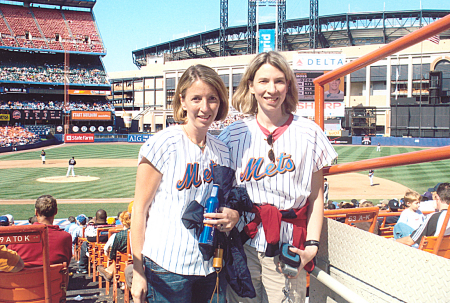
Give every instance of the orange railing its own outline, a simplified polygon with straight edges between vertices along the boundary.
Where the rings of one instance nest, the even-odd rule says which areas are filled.
[[[350,62],[341,67],[327,73],[319,77],[314,80],[315,88],[315,122],[324,130],[324,86],[325,84],[362,68],[411,46],[450,28],[450,14],[444,17],[426,26],[392,42],[376,50]],[[363,170],[412,164],[441,160],[450,158],[450,146],[446,146],[427,150],[366,160],[326,167],[324,171],[324,175],[330,175]]]

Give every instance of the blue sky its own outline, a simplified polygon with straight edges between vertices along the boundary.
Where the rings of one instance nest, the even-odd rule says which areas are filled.
[[[202,0],[192,1],[170,0],[163,1],[147,0],[98,0],[93,11],[103,40],[107,50],[107,54],[103,59],[107,72],[131,70],[138,70],[132,61],[132,51],[185,36],[205,31],[219,28],[220,16],[220,0]],[[386,11],[405,10],[414,10],[419,9],[421,4],[423,9],[450,9],[450,3],[446,0],[414,0],[400,0],[392,1],[374,0],[370,1],[358,0],[346,0],[342,1],[330,0],[319,0],[319,16],[353,12],[361,12],[382,11],[384,7]],[[243,25],[247,24],[247,0],[229,0],[229,26]],[[309,0],[287,0],[286,5],[287,19],[309,17]],[[261,7],[259,13],[260,22],[275,20],[275,7]]]

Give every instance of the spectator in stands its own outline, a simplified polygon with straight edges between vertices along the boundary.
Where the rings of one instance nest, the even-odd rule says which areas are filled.
[[[69,231],[72,227],[72,230],[76,225],[76,220],[74,216],[69,216],[68,219],[69,223],[65,228],[64,230],[69,233],[71,232]]]
[[[80,259],[78,269],[78,273],[83,273],[83,274],[87,273],[88,258],[87,254],[88,250],[88,242],[97,242],[97,228],[104,227],[108,226],[106,221],[107,219],[107,214],[105,210],[99,209],[96,213],[94,223],[88,225],[85,230],[85,237],[88,239],[82,243],[80,251]],[[107,242],[108,238],[108,231],[99,235],[99,242],[103,243]]]
[[[9,226],[9,221],[8,217],[4,216],[0,216],[0,226]]]
[[[436,211],[437,207],[436,199],[432,197],[436,195],[436,191],[432,193],[427,191],[422,195],[420,204],[419,209],[420,211],[424,212],[428,211],[432,211],[432,212]]]
[[[21,257],[14,251],[9,249],[4,245],[0,245],[0,272],[17,272],[23,269],[24,265],[24,263]]]
[[[437,189],[437,206],[438,212],[431,214],[427,215],[425,220],[417,229],[413,231],[411,235],[401,238],[395,240],[398,242],[411,246],[414,244],[419,244],[423,236],[438,236],[441,230],[444,219],[447,213],[450,202],[450,183],[441,183]],[[444,235],[450,235],[450,220],[446,227]]]
[[[8,218],[9,222],[9,226],[13,226],[15,225],[14,221],[14,217],[10,214],[9,214],[4,215]]]
[[[400,205],[399,201],[396,199],[390,199],[387,206],[389,212],[398,212]],[[401,216],[389,216],[387,217],[386,218],[385,225],[393,225],[397,223],[400,217]],[[380,224],[382,223],[383,219],[384,218],[382,218],[378,220]]]
[[[37,222],[33,224],[44,224],[48,226],[48,233],[50,257],[50,264],[56,264],[66,262],[69,264],[72,256],[71,242],[71,238],[69,234],[61,229],[58,225],[53,225],[54,218],[58,211],[56,199],[50,195],[43,195],[36,200],[35,207],[35,213],[37,218]],[[42,256],[42,243],[29,243],[27,244],[11,244],[8,248],[17,252],[22,258],[26,265],[30,267],[43,265]]]
[[[131,223],[131,214],[127,211],[123,211],[120,215],[120,220],[125,228],[118,233],[112,235],[105,246],[105,255],[110,248],[109,255],[110,265],[106,268],[101,265],[97,268],[99,272],[103,277],[109,281],[111,281],[113,275],[114,265],[116,265],[112,262],[116,260],[117,252],[118,251],[125,253],[127,252],[127,245],[128,231],[130,227]],[[110,247],[107,245],[112,241],[112,246]]]
[[[404,237],[410,235],[412,231],[416,230],[423,222],[425,218],[423,214],[419,209],[421,196],[416,191],[408,190],[403,198],[405,204],[407,208],[403,210],[398,221],[394,227],[394,238],[396,239]]]
[[[74,246],[75,244],[78,240],[78,238],[83,236],[83,228],[86,226],[87,218],[85,215],[82,214],[76,217],[76,223],[73,228],[70,228],[69,231],[68,231],[71,236],[72,240],[72,248],[74,254]]]
[[[334,205],[332,200],[329,200],[325,207],[325,208],[330,210],[335,209],[336,209],[336,206]]]
[[[28,219],[29,224],[35,224],[33,223],[37,222],[37,218],[36,215],[33,216]]]

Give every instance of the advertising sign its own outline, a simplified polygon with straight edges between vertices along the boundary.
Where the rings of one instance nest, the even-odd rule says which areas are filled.
[[[107,111],[72,111],[71,114],[72,120],[111,120],[111,112]]]
[[[324,107],[324,113],[325,117],[344,117],[345,115],[345,106],[344,102],[340,101],[337,101],[333,102],[325,102]],[[307,117],[314,117],[315,115],[315,103],[313,102],[305,102],[299,101],[297,107],[296,114],[300,116]]]
[[[90,143],[94,142],[94,134],[65,134],[64,141],[66,143]]]
[[[145,142],[148,138],[152,136],[151,134],[133,134],[135,135],[129,134],[128,137],[127,142],[131,143],[140,142]]]
[[[303,70],[301,71],[308,70],[315,71],[322,70],[320,71],[328,70],[332,70],[342,66],[345,64],[345,56],[341,54],[312,54],[298,53],[293,56],[293,68],[296,70]]]
[[[100,90],[81,90],[69,89],[68,91],[70,95],[99,95],[103,96],[110,95],[111,93],[110,91]]]
[[[4,92],[9,93],[27,93],[27,89],[25,88],[17,88],[9,87],[5,87],[4,90]]]
[[[264,30],[259,30],[259,48],[258,46],[259,53],[272,51],[275,50],[275,30],[273,29],[266,29]]]

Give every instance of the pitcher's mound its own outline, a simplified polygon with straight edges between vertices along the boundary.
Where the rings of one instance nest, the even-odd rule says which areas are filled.
[[[74,176],[76,177],[68,176],[70,177],[62,176],[52,176],[54,177],[49,177],[39,178],[35,180],[39,182],[54,183],[70,183],[83,182],[87,182],[96,180],[100,179],[99,177],[83,176]]]

